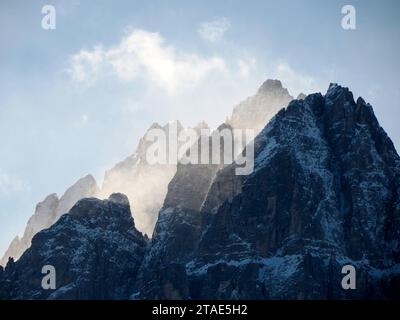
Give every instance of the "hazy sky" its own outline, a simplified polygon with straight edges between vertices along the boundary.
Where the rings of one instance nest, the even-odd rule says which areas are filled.
[[[400,49],[400,1],[324,1],[316,0],[266,1],[122,1],[80,0],[13,1],[1,0],[0,5],[0,136],[1,146],[0,169],[0,255],[4,251],[13,237],[22,232],[37,203],[50,193],[60,194],[78,178],[92,172],[101,183],[103,171],[133,152],[139,138],[153,122],[163,123],[177,119],[189,126],[204,120],[215,126],[223,121],[234,105],[255,92],[264,79],[278,77],[293,95],[303,92],[325,91],[331,81],[350,87],[356,97],[360,95],[373,105],[377,118],[400,150],[400,130],[397,122],[400,115],[400,65],[398,61]],[[341,7],[351,3],[356,9],[356,30],[344,30],[341,26]],[[41,9],[46,3],[56,7],[56,30],[43,30]]]

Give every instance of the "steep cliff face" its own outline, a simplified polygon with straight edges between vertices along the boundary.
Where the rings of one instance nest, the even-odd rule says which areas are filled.
[[[90,174],[78,180],[74,185],[67,189],[63,195],[59,200],[56,194],[52,194],[48,196],[36,206],[34,215],[29,219],[22,238],[16,237],[12,242],[0,261],[0,265],[5,266],[10,256],[17,261],[22,254],[31,244],[32,237],[38,232],[51,226],[60,218],[60,216],[68,212],[76,202],[82,198],[96,196],[99,191],[96,181]]]
[[[194,298],[313,299],[342,298],[386,298],[400,295],[400,223],[399,188],[400,160],[392,143],[378,123],[370,106],[360,98],[355,102],[350,91],[337,85],[331,85],[326,95],[313,94],[300,101],[294,101],[285,109],[280,111],[256,139],[255,172],[239,182],[242,190],[238,194],[226,193],[217,186],[226,184],[230,180],[214,181],[215,192],[220,194],[220,205],[200,239],[196,257],[186,265],[190,296]],[[341,286],[342,275],[341,268],[348,264],[354,265],[357,272],[357,290],[343,290]],[[224,194],[229,196],[221,202]]]
[[[21,240],[17,235],[11,242],[3,256],[1,260],[0,261],[0,266],[5,266],[7,262],[10,257],[17,259],[18,259],[27,247],[23,247]]]
[[[217,207],[221,197],[240,192],[240,183],[233,180],[234,166],[228,166],[229,174],[224,174],[227,180],[218,185],[220,195],[216,194],[216,184],[212,182],[216,177],[216,173],[226,165],[222,164],[215,165],[178,165],[177,172],[168,187],[168,192],[158,218],[150,248],[145,257],[144,262],[140,270],[134,296],[138,298],[184,299],[190,297],[188,281],[185,270],[185,263],[193,257],[200,236],[210,217],[209,210],[211,206]],[[255,95],[234,108],[231,118],[217,129],[217,133],[227,129],[252,129],[258,132],[275,113],[293,99],[278,80],[266,80]],[[222,140],[220,154],[222,159],[224,152],[224,146]]]
[[[16,263],[11,258],[0,278],[0,298],[5,299],[128,299],[135,282],[137,271],[142,260],[147,243],[147,239],[135,228],[127,197],[121,194],[112,194],[108,200],[100,200],[93,198],[82,199],[71,209],[69,213],[64,215],[50,228],[40,232],[34,236],[31,246]],[[56,273],[56,290],[43,290],[41,283],[43,278],[42,269],[46,265],[54,266]]]
[[[223,165],[215,164],[178,164],[176,173],[168,186],[168,192],[158,217],[150,246],[140,269],[138,279],[133,297],[137,299],[149,298],[166,299],[184,299],[189,297],[187,280],[185,276],[184,263],[192,257],[202,230],[202,218],[200,210],[216,171]],[[212,138],[207,135],[206,139],[199,138],[199,150],[206,144],[211,144]],[[225,129],[231,130],[231,126],[223,125],[218,128],[214,134]],[[199,152],[199,162],[201,157]]]
[[[89,197],[93,197],[97,196],[99,192],[99,188],[93,176],[89,174],[84,177],[80,179],[74,184],[66,190],[62,197],[59,200],[55,215],[55,218],[53,223],[58,220],[60,216],[66,213],[81,199]]]
[[[379,124],[370,105],[359,97],[356,102],[347,88],[332,84],[325,95],[319,93],[301,97],[279,111],[255,139],[255,170],[248,176],[235,175],[236,165],[179,165],[171,181],[150,242],[136,230],[129,209],[128,198],[120,194],[111,196],[109,200],[85,199],[80,201],[52,227],[39,233],[33,238],[32,245],[16,263],[10,260],[5,269],[0,268],[0,298],[59,299],[118,299],[122,298],[145,299],[339,299],[400,298],[400,159],[391,141]],[[43,291],[40,286],[42,265],[54,265],[57,271],[57,291]],[[354,266],[356,273],[356,290],[344,290],[342,286],[342,268],[346,265]],[[233,128],[226,123],[217,130]]]
[[[235,164],[220,168],[214,177],[204,175],[204,168],[182,167],[170,184],[171,195],[167,197],[165,207],[161,211],[154,238],[141,268],[134,298],[267,299],[391,298],[400,296],[400,211],[399,188],[400,160],[392,143],[376,119],[371,106],[360,98],[355,102],[349,89],[332,84],[325,96],[314,94],[292,102],[275,116],[255,140],[255,170],[250,176],[235,176]],[[357,276],[357,290],[344,290],[341,285],[344,265],[354,265]],[[202,186],[205,180],[208,187]],[[202,190],[208,189],[205,196]]]
[[[57,201],[55,195],[51,195],[42,202],[41,206],[50,208],[47,214],[34,214],[29,222],[22,238],[16,237],[12,242],[0,261],[0,265],[5,265],[10,256],[17,260],[24,251],[29,247],[33,235],[56,222],[61,215],[68,211],[80,199],[94,196],[106,199],[111,193],[120,192],[126,194],[130,201],[135,217],[136,225],[139,230],[151,237],[158,217],[158,213],[162,207],[167,194],[169,183],[177,171],[177,166],[173,164],[149,164],[146,159],[146,152],[151,143],[144,138],[151,129],[159,129],[165,132],[168,144],[170,130],[175,127],[178,135],[184,129],[178,121],[161,126],[156,123],[152,125],[140,141],[134,154],[117,164],[105,173],[103,184],[99,190],[93,177],[89,175],[81,179],[75,184]],[[234,108],[232,115],[227,123],[230,127],[246,129],[255,129],[256,133],[260,130],[279,109],[285,106],[292,98],[279,80],[266,80],[254,96],[250,97]],[[207,124],[203,122],[193,129],[200,131],[208,128]],[[208,181],[202,193],[207,192],[210,181]]]
[[[10,256],[17,260],[30,245],[32,237],[38,232],[53,225],[61,215],[69,211],[78,200],[88,197],[108,198],[113,193],[120,192],[126,194],[135,210],[135,218],[138,229],[151,237],[158,214],[166,195],[168,184],[176,172],[176,165],[162,164],[150,165],[146,159],[146,151],[152,142],[147,141],[144,136],[139,142],[138,147],[134,154],[119,163],[105,173],[104,181],[100,190],[91,174],[83,177],[68,189],[59,200],[55,193],[48,196],[37,205],[35,212],[28,222],[22,238],[15,237],[0,261],[0,265],[5,266]],[[153,129],[160,129],[165,133],[168,141],[171,127],[175,127],[178,135],[183,128],[179,122],[173,122],[163,126],[154,123],[146,133]],[[201,123],[198,128],[207,128],[206,123]]]

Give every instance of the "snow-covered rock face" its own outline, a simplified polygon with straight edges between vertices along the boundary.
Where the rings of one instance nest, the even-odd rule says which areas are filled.
[[[168,191],[155,228],[151,247],[146,257],[139,273],[139,280],[136,286],[137,297],[176,298],[186,298],[190,296],[187,285],[183,285],[187,279],[182,277],[182,261],[188,260],[192,256],[198,240],[209,216],[207,209],[211,206],[216,206],[219,200],[212,198],[215,187],[213,183],[216,174],[224,165],[178,165],[177,171],[168,187]],[[254,96],[250,97],[234,108],[232,115],[218,130],[229,129],[253,129],[257,134],[279,109],[287,105],[293,98],[278,80],[266,80]],[[227,178],[230,182],[221,184],[220,188],[226,188],[224,196],[228,193],[232,194],[240,190],[239,184],[234,182],[231,171]],[[150,279],[158,279],[149,286]],[[158,272],[161,267],[165,272]],[[200,216],[201,210],[206,212]]]
[[[218,209],[212,222],[203,234],[199,244],[197,257],[187,264],[190,277],[198,286],[191,296],[201,298],[272,298],[277,299],[292,298],[345,298],[386,297],[400,294],[399,277],[400,249],[400,212],[399,208],[400,160],[390,140],[375,118],[371,107],[361,99],[355,102],[350,91],[337,85],[331,85],[326,95],[313,94],[300,101],[294,101],[285,109],[280,111],[256,139],[255,172],[241,181],[241,192],[226,200]],[[358,273],[358,291],[346,291],[341,289],[341,267],[346,264],[354,265]]]
[[[120,194],[110,196],[109,200],[85,199],[80,201],[52,227],[39,233],[33,238],[32,245],[16,263],[10,261],[4,271],[0,267],[0,298],[66,298],[205,299],[323,299],[400,298],[400,159],[391,141],[379,124],[370,105],[360,98],[354,101],[352,93],[346,88],[332,83],[325,96],[318,94],[303,96],[278,112],[255,139],[255,170],[250,176],[235,176],[235,165],[179,165],[171,182],[150,243],[135,229],[129,208],[128,197]],[[59,290],[49,293],[40,291],[41,267],[45,264],[53,264],[60,275]],[[342,285],[342,266],[350,264],[356,268],[357,290],[343,290]],[[278,82],[269,82],[263,88],[280,87]]]
[[[137,271],[142,260],[147,243],[146,239],[135,228],[127,197],[120,194],[114,194],[107,200],[100,200],[93,198],[82,199],[70,210],[69,214],[64,215],[49,229],[40,232],[32,239],[32,245],[17,262],[10,261],[0,277],[0,298],[23,299],[126,299],[130,296],[136,277]],[[41,281],[44,276],[41,272],[44,265],[53,265],[56,271],[56,290],[42,290]]]
[[[229,299],[243,298],[266,299],[386,298],[400,295],[400,160],[392,143],[378,123],[370,106],[360,98],[355,102],[350,91],[337,85],[331,85],[326,95],[314,94],[292,102],[277,114],[255,140],[255,170],[249,177],[234,176],[234,165],[222,168],[216,175],[200,210],[193,212],[178,210],[187,207],[185,198],[167,210],[161,212],[156,232],[161,236],[155,239],[146,260],[158,263],[149,263],[142,269],[151,274],[160,269],[170,270],[154,281],[135,290],[137,297]],[[344,291],[341,286],[342,266],[352,264],[357,270],[357,290]],[[183,247],[181,241],[186,241]]]
[[[9,258],[12,257],[17,261],[22,254],[31,244],[32,237],[38,232],[49,227],[55,223],[63,214],[68,212],[78,200],[87,197],[97,196],[99,190],[95,180],[90,174],[78,180],[74,185],[67,189],[63,195],[59,200],[56,194],[52,194],[48,196],[41,202],[37,205],[34,215],[29,219],[22,238],[16,237],[10,245],[0,262],[0,265],[5,266]]]

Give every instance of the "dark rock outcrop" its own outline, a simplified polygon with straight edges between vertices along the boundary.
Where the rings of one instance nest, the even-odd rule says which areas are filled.
[[[203,219],[200,210],[216,172],[223,166],[219,164],[178,164],[177,171],[174,177],[169,184],[167,195],[157,221],[150,246],[140,269],[134,297],[138,299],[148,298],[159,299],[185,299],[189,297],[188,286],[185,276],[185,262],[193,257],[199,237],[202,231]],[[199,138],[198,145],[199,150],[207,143],[211,145],[212,137]],[[223,124],[212,134],[217,134],[223,130],[232,130],[229,125]],[[198,156],[198,163],[201,157],[199,151]],[[221,141],[221,150],[223,150],[223,141]]]
[[[304,100],[305,99],[307,95],[303,93],[299,93],[297,97],[296,96],[296,100]]]
[[[56,194],[51,194],[48,196],[41,202],[37,204],[34,215],[32,215],[27,224],[22,238],[15,237],[0,261],[0,265],[5,266],[10,256],[15,260],[18,260],[25,250],[30,247],[33,236],[40,231],[49,227],[55,223],[61,216],[69,211],[75,204],[79,200],[86,197],[92,197],[97,196],[99,190],[96,182],[92,175],[88,175],[80,179],[64,192],[60,200]]]
[[[151,143],[145,139],[149,131],[153,129],[162,130],[166,135],[168,144],[170,131],[176,129],[178,135],[184,129],[178,120],[162,126],[155,122],[140,140],[137,149],[133,154],[117,164],[105,173],[103,184],[100,191],[93,177],[89,175],[81,179],[66,191],[59,200],[55,194],[50,195],[42,202],[37,205],[43,207],[40,213],[38,207],[27,225],[23,238],[15,237],[4,255],[0,261],[0,265],[5,265],[9,257],[13,257],[16,261],[30,245],[32,237],[38,232],[51,226],[79,200],[86,197],[93,197],[106,198],[111,194],[117,192],[126,194],[130,201],[132,210],[135,214],[136,228],[151,237],[160,210],[163,205],[168,189],[168,185],[175,174],[178,167],[174,164],[149,164],[146,159],[146,151]],[[286,106],[289,101],[293,99],[279,80],[266,80],[254,96],[250,97],[234,108],[231,118],[227,120],[227,124],[235,128],[250,129],[255,129],[256,133],[260,131],[273,115],[282,107]],[[192,129],[199,131],[209,127],[204,121]]]
[[[400,178],[400,159],[392,143],[374,116],[371,106],[359,98],[356,103],[349,89],[332,84],[325,96],[318,94],[309,95],[304,100],[294,101],[285,109],[280,111],[255,140],[255,171],[240,182],[241,192],[227,198],[218,209],[211,222],[200,238],[196,258],[186,264],[190,298],[249,299],[307,299],[392,298],[400,296]],[[348,264],[353,265],[357,273],[357,290],[342,290],[342,267]]]
[[[326,95],[313,94],[291,103],[279,112],[255,140],[255,170],[250,176],[235,176],[234,164],[220,169],[212,181],[206,196],[191,187],[197,180],[195,168],[178,169],[175,181],[180,181],[175,187],[171,182],[170,189],[174,204],[161,211],[152,245],[142,266],[134,298],[193,299],[339,299],[392,298],[400,296],[400,178],[400,160],[392,143],[374,116],[371,106],[359,98],[356,103],[349,89],[332,84]],[[357,290],[345,290],[341,287],[342,269],[347,264],[356,268]],[[145,277],[146,272],[160,277]],[[186,180],[178,175],[185,172]],[[178,190],[185,190],[180,198]]]
[[[356,102],[348,89],[332,83],[326,94],[312,94],[294,101],[279,111],[255,139],[254,171],[248,176],[235,175],[236,164],[226,165],[179,165],[171,182],[150,243],[135,228],[129,209],[128,198],[120,194],[111,195],[108,200],[86,199],[80,201],[52,227],[39,233],[33,238],[32,245],[17,262],[10,258],[4,271],[0,267],[0,298],[25,299],[123,299],[129,297],[135,299],[387,299],[400,298],[400,159],[390,139],[380,126],[370,105],[359,97]],[[40,272],[43,265],[54,265],[57,271],[57,291],[43,291],[39,283],[43,276]],[[356,271],[356,289],[344,290],[341,285],[343,277],[342,267],[352,265]],[[267,81],[260,89],[282,88],[280,83]],[[233,128],[225,124],[217,130]]]
[[[135,291],[135,298],[184,299],[190,297],[184,264],[193,257],[199,238],[205,227],[209,222],[210,216],[207,210],[213,205],[218,206],[219,197],[212,197],[216,188],[213,182],[218,171],[225,166],[224,164],[190,165],[178,165],[177,172],[168,187],[168,192],[158,218],[150,248],[142,265]],[[221,132],[225,129],[252,129],[256,132],[260,131],[275,113],[293,99],[279,80],[266,80],[254,96],[249,98],[234,108],[231,118],[219,127],[217,132]],[[219,188],[227,188],[222,196],[226,196],[226,193],[232,194],[240,191],[239,183],[227,183],[223,182]],[[220,157],[224,157],[224,145],[221,141]],[[230,170],[234,170],[234,166],[229,166]],[[230,174],[227,180],[232,180]]]
[[[50,228],[42,231],[35,235],[32,241],[32,245],[16,263],[11,258],[0,278],[0,299],[127,299],[130,295],[135,282],[138,269],[142,261],[147,243],[147,239],[139,232],[135,228],[127,196],[120,194],[112,194],[108,200],[100,200],[93,198],[82,199],[71,209],[69,213],[64,215]],[[42,268],[47,265],[54,266],[56,273],[56,289],[44,290],[41,285],[43,277]]]

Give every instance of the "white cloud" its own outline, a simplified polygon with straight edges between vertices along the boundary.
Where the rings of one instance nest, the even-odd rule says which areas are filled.
[[[16,192],[25,192],[30,190],[30,186],[28,182],[22,179],[17,177],[11,176],[9,174],[0,171],[0,195],[5,195]]]
[[[257,81],[261,83],[268,78],[279,78],[294,96],[301,92],[306,94],[326,90],[326,85],[321,86],[320,80],[294,69],[284,60],[265,59],[261,62],[257,61],[253,55],[238,48],[231,55],[217,56],[207,56],[197,53],[183,51],[170,44],[158,33],[136,29],[130,31],[115,45],[107,47],[103,45],[96,46],[91,50],[83,49],[70,58],[69,72],[72,79],[80,85],[94,85],[99,79],[117,80],[123,82],[129,82],[136,81],[148,88],[151,95],[156,95],[160,92],[160,99],[165,104],[165,93],[176,98],[178,94],[192,94],[194,90],[185,90],[196,88],[196,92],[202,92],[201,95],[208,94],[203,90],[211,90],[216,97],[222,97],[222,91],[216,92],[217,82],[222,87],[228,88],[233,83],[241,83],[241,81],[248,81],[248,85]],[[135,110],[139,108],[136,103],[130,107]],[[80,119],[83,125],[88,120]],[[224,93],[228,96],[233,93]],[[137,101],[137,97],[131,99]]]
[[[201,23],[197,31],[201,38],[208,41],[212,42],[216,42],[222,39],[227,30],[229,29],[231,24],[229,19],[228,19],[224,17],[210,21]]]
[[[100,66],[104,59],[104,54],[103,50],[100,46],[96,46],[92,51],[86,50],[82,50],[78,53],[72,56],[70,60],[70,69],[68,70],[74,80],[78,82],[85,83],[89,84],[94,82],[97,78]]]
[[[131,81],[140,77],[164,89],[169,93],[173,93],[179,88],[183,88],[192,86],[203,80],[207,75],[214,71],[225,72],[225,64],[224,60],[218,57],[202,57],[196,54],[181,52],[171,45],[167,45],[164,40],[158,33],[154,33],[142,30],[133,30],[129,35],[123,38],[119,44],[107,49],[100,47],[96,47],[91,51],[83,50],[71,57],[69,71],[74,80],[81,83],[92,83],[98,78],[100,71],[111,70],[112,74],[122,81]]]

